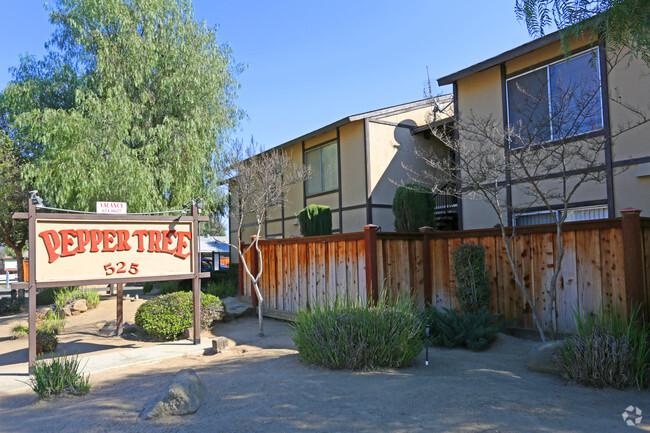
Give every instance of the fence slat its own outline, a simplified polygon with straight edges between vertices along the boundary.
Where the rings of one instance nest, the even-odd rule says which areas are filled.
[[[424,264],[424,233],[376,233],[374,226],[369,226],[366,232],[322,237],[273,240],[260,240],[263,270],[260,284],[267,308],[295,313],[301,307],[330,301],[337,297],[359,298],[366,303],[368,294],[367,275],[378,279],[377,289],[384,288],[394,294],[403,293],[414,295],[420,306],[425,302],[424,273],[427,268],[431,284],[431,300],[434,305],[457,309],[456,286],[450,252],[463,243],[481,244],[486,248],[486,265],[490,274],[491,299],[490,304],[491,311],[502,313],[506,319],[516,317],[516,326],[534,328],[531,309],[514,281],[514,277],[499,230],[485,230],[464,232],[437,232],[426,234],[430,260]],[[521,228],[511,244],[516,270],[533,299],[545,329],[551,330],[555,320],[558,332],[574,331],[573,312],[578,305],[585,311],[594,311],[609,303],[624,305],[632,298],[627,288],[626,262],[623,254],[625,239],[620,218],[603,221],[567,224],[563,231],[564,256],[554,305],[548,290],[557,248],[553,227]],[[642,218],[638,224],[641,228],[641,286],[634,295],[650,301],[650,219]],[[377,268],[366,269],[366,239],[377,245],[371,249]],[[244,295],[251,295],[250,278],[243,274]],[[252,250],[244,258],[250,262],[254,257]]]

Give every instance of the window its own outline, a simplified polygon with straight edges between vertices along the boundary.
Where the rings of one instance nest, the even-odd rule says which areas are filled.
[[[310,195],[338,189],[338,158],[337,141],[335,140],[305,151],[305,163],[311,166],[312,170],[313,176],[305,182],[306,191],[306,195]]]
[[[567,210],[567,217],[565,222],[590,220],[597,219],[608,218],[608,211],[606,206],[594,206],[590,207],[574,208]],[[555,219],[551,213],[547,211],[540,211],[515,215],[515,226],[555,223]],[[553,213],[558,213],[562,211],[557,210]]]
[[[511,147],[519,147],[527,143],[535,143],[566,138],[603,128],[602,101],[598,50],[592,50],[576,55],[566,60],[562,60],[506,80],[508,124],[518,138],[512,140]]]

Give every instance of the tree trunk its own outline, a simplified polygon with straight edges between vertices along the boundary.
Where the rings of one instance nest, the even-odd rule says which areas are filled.
[[[15,250],[15,253],[17,261],[17,282],[26,281],[24,277],[23,259],[23,255],[22,250],[21,248]]]

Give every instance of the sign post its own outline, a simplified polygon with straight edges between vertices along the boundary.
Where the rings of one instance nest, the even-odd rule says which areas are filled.
[[[200,273],[199,240],[199,221],[208,221],[209,217],[199,216],[199,208],[193,204],[191,216],[155,216],[108,213],[104,214],[60,214],[37,212],[35,205],[30,198],[28,213],[13,213],[13,219],[28,219],[29,231],[29,252],[30,262],[28,283],[15,283],[13,288],[29,290],[29,366],[33,366],[36,359],[36,293],[39,288],[117,283],[117,335],[121,334],[123,322],[123,287],[125,283],[192,279],[194,315],[193,344],[200,344],[200,279],[209,277],[210,273]]]

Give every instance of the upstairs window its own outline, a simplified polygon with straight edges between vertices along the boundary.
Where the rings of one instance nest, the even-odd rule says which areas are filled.
[[[603,122],[601,84],[598,51],[594,49],[511,78],[506,81],[508,126],[513,129],[515,137],[510,144],[513,148],[532,143],[537,143],[568,138],[577,135],[603,129]]]
[[[338,158],[337,141],[335,140],[305,151],[305,164],[311,166],[312,170],[313,176],[305,182],[306,195],[312,195],[338,189]]]

